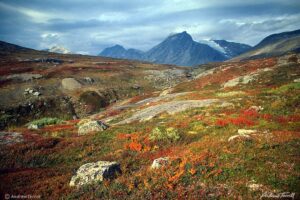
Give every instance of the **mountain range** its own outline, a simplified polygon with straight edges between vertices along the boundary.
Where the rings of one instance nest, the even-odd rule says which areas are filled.
[[[251,46],[244,44],[229,42],[225,40],[214,40],[199,42],[194,41],[192,37],[185,30],[184,32],[175,34],[169,36],[163,41],[146,52],[141,51],[136,49],[126,49],[120,45],[116,45],[105,49],[99,54],[101,56],[117,58],[128,59],[142,60],[162,64],[172,64],[184,66],[192,66],[205,63],[219,61],[223,61],[234,57],[251,49]]]

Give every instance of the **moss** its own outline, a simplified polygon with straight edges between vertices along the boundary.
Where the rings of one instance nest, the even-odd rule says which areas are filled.
[[[172,127],[167,128],[163,127],[158,127],[154,128],[149,136],[150,140],[155,141],[162,141],[166,140],[169,141],[174,142],[180,139],[180,134],[179,136],[178,130]]]
[[[39,127],[43,127],[47,125],[61,124],[63,121],[63,120],[56,118],[43,118],[36,120],[29,123],[26,125],[37,125]]]

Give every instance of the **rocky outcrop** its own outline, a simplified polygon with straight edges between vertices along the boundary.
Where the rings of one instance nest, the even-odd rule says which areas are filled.
[[[76,174],[72,177],[70,183],[68,184],[72,187],[77,186],[75,187],[80,187],[84,185],[90,184],[103,181],[104,179],[108,179],[113,178],[119,173],[121,173],[120,165],[116,162],[102,161],[97,161],[99,162],[92,163],[88,163],[83,165],[77,170]]]
[[[106,130],[109,126],[100,121],[89,121],[79,126],[78,133],[78,135],[83,135],[94,132],[100,132]]]
[[[158,115],[164,112],[166,112],[169,114],[175,114],[175,113],[184,111],[191,108],[202,107],[206,107],[214,103],[216,103],[220,101],[217,99],[207,99],[205,100],[195,100],[175,101],[169,102],[154,106],[149,107],[145,109],[141,110],[137,112],[132,116],[131,117],[120,122],[117,124],[123,124],[130,123],[134,121],[145,121],[149,120]]]

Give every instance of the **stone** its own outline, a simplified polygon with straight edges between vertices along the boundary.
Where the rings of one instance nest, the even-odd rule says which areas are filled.
[[[249,135],[233,135],[235,136],[231,136],[228,140],[228,142],[230,142],[236,140],[248,141],[252,139],[251,138]]]
[[[89,121],[79,126],[78,133],[78,135],[83,135],[94,132],[100,132],[106,130],[109,126],[100,121],[94,120],[93,121]]]
[[[137,90],[141,88],[141,86],[140,86],[136,84],[137,85],[133,85],[132,88],[133,89]]]
[[[61,83],[62,83],[63,90],[64,89],[73,91],[72,90],[80,89],[82,86],[76,79],[72,78],[64,78]]]
[[[162,158],[158,158],[154,160],[151,166],[151,169],[158,169],[162,167],[167,165],[169,162],[169,157],[160,157]]]
[[[173,90],[173,88],[168,88],[170,89],[167,89],[161,92],[159,96],[164,96],[170,94]]]
[[[89,77],[85,77],[84,80],[86,82],[90,84],[94,83],[94,79],[93,79]]]
[[[258,131],[254,130],[250,130],[242,129],[238,129],[238,134],[241,135],[245,135],[255,133]]]
[[[35,124],[30,124],[29,126],[28,124],[28,129],[32,130],[36,130],[41,128],[39,125]]]
[[[294,79],[295,84],[296,83],[300,83],[300,78],[296,79]]]
[[[261,106],[252,106],[248,109],[256,110],[255,111],[259,112],[263,110],[264,108]]]
[[[80,187],[84,185],[93,184],[91,183],[101,182],[105,179],[109,179],[113,178],[119,173],[121,173],[120,164],[116,162],[104,161],[97,161],[99,162],[92,163],[88,163],[83,165],[77,170],[75,175],[71,178],[69,185],[72,187],[77,186],[75,187]]]
[[[34,92],[33,95],[36,96],[40,96],[42,94],[39,92]]]

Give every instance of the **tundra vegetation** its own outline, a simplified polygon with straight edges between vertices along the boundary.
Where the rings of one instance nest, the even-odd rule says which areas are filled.
[[[196,74],[194,80],[184,81],[172,87],[171,94],[181,93],[185,95],[174,95],[169,98],[162,98],[152,89],[144,94],[138,94],[120,103],[116,102],[88,119],[61,120],[54,118],[44,118],[31,123],[43,125],[35,130],[30,130],[23,126],[9,126],[6,131],[22,133],[24,141],[0,146],[0,190],[9,193],[40,195],[44,198],[59,199],[203,199],[258,199],[264,192],[298,192],[300,187],[299,149],[300,145],[300,87],[299,83],[300,73],[299,55],[289,55],[281,57],[213,64],[214,73]],[[121,170],[113,177],[79,187],[70,187],[69,183],[76,170],[87,163],[94,163],[100,161],[117,161]],[[205,107],[193,107],[174,113],[166,111],[147,119],[119,124],[139,112],[149,112],[158,105],[164,105],[174,101],[205,100],[218,99]],[[108,129],[78,136],[78,128],[90,120],[99,120],[109,125]],[[224,87],[228,81],[256,73],[246,82],[240,82]],[[155,159],[168,157],[168,161],[159,168],[152,169],[151,165]],[[299,59],[291,60],[292,56]]]

